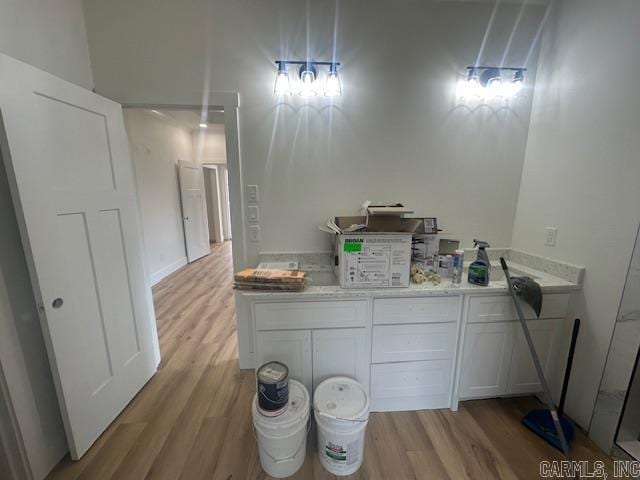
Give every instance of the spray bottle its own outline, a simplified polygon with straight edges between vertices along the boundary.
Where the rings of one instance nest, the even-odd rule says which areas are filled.
[[[475,285],[486,286],[489,284],[491,266],[486,249],[489,245],[487,242],[474,239],[474,246],[478,247],[477,257],[475,261],[470,264],[468,274],[468,282]]]

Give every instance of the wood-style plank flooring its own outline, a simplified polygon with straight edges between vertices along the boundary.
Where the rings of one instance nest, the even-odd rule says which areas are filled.
[[[51,480],[68,479],[171,479],[269,479],[261,470],[251,426],[250,406],[255,389],[253,371],[239,371],[235,322],[230,243],[213,245],[211,254],[164,279],[153,290],[162,358],[162,363],[157,373],[80,461],[62,460],[49,476]],[[520,425],[521,416],[538,403],[531,398],[463,402],[458,413],[445,410],[372,414],[367,430],[364,466],[352,479],[537,479],[540,460],[560,460],[563,456]],[[321,467],[315,449],[314,435],[310,435],[306,462],[293,479],[336,479]],[[573,446],[572,459],[611,462],[590,440],[580,433]]]

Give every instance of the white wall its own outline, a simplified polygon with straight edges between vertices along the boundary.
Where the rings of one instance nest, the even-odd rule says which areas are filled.
[[[226,149],[226,144],[224,124],[209,124],[207,129],[192,130],[194,150],[194,158],[197,163],[205,163],[226,164],[227,160]]]
[[[67,450],[67,446],[31,287],[4,168],[0,161],[0,363],[4,373],[13,409],[19,422],[20,432],[33,476],[37,479],[43,478]],[[32,0],[0,0],[0,51],[86,88],[93,88],[93,81],[80,0],[59,0],[55,2]]]
[[[178,160],[193,161],[193,149],[191,131],[168,120],[161,119],[142,109],[125,109],[125,122],[129,136],[135,169],[142,216],[143,232],[146,249],[147,262],[153,285],[186,263],[186,257],[178,177]]]
[[[82,9],[82,0],[0,0],[0,52],[1,52],[72,82],[89,89],[93,89],[93,79],[85,30],[84,16]]]
[[[584,285],[573,306],[574,315],[583,320],[569,393],[567,411],[584,428],[589,424],[618,308],[640,218],[640,134],[640,98],[637,81],[640,76],[640,28],[640,2],[629,0],[606,2],[595,0],[567,0],[558,3],[557,25],[546,32],[542,51],[513,237],[514,248],[587,267]],[[558,227],[557,246],[543,246],[546,226]]]
[[[492,3],[363,0],[302,2],[295,0],[233,2],[196,0],[186,8],[178,2],[84,0],[97,91],[124,103],[199,103],[207,100],[203,90],[236,91],[240,94],[240,141],[243,183],[260,185],[261,243],[248,245],[248,260],[255,263],[258,251],[327,251],[327,237],[317,230],[317,224],[336,214],[351,214],[365,200],[403,201],[419,214],[437,215],[447,230],[468,245],[475,236],[502,247],[510,244],[529,117],[530,96],[502,109],[456,107],[454,88],[459,75],[465,74],[465,66],[475,62],[487,31],[481,63],[528,64],[529,86],[535,77],[536,51],[530,52],[544,9],[539,6],[500,5],[494,18]],[[272,93],[276,58],[331,59],[333,50],[340,63],[344,94],[332,107],[325,97],[305,102],[297,97],[280,106]]]

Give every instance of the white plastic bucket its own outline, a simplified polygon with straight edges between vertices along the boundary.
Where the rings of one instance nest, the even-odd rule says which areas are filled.
[[[369,415],[369,399],[367,393],[360,383],[348,377],[332,377],[319,384],[314,393],[314,414],[318,429],[318,451],[321,464],[326,470],[335,475],[350,475],[356,472],[362,464],[364,453],[365,432]]]
[[[275,417],[270,417],[263,415],[259,412],[257,394],[254,398],[252,409],[253,425],[259,449],[259,457],[263,470],[270,476],[276,478],[283,478],[294,474],[304,463],[310,411],[310,399],[309,394],[304,385],[294,380],[289,381],[289,400],[287,409],[280,415]]]

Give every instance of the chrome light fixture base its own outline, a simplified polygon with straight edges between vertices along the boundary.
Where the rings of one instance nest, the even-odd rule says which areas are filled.
[[[322,94],[327,97],[342,96],[342,89],[338,74],[338,67],[341,62],[310,61],[308,60],[275,60],[278,67],[274,89],[274,95],[279,96],[287,96],[296,93],[304,97],[310,97]],[[288,74],[287,65],[299,65],[297,79],[295,82],[300,86],[297,88],[293,88]],[[324,88],[319,88],[319,67],[328,67]]]

